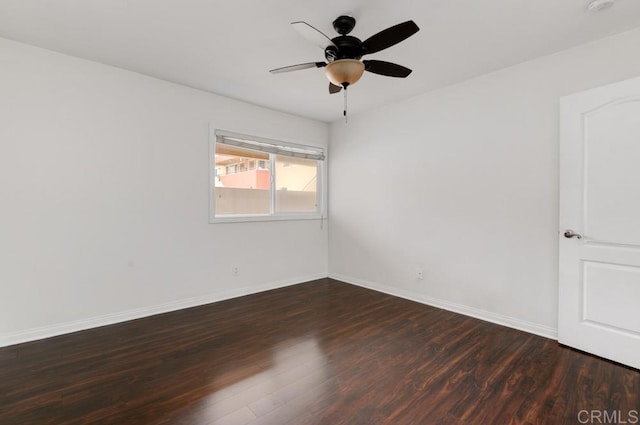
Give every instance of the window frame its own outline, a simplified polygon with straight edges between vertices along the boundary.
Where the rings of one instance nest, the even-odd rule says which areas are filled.
[[[229,131],[210,126],[209,149],[209,223],[258,222],[296,220],[323,220],[326,216],[327,194],[327,181],[326,177],[327,159],[327,148],[322,146],[300,144],[283,140],[254,136],[242,133]],[[318,150],[324,154],[324,160],[317,160],[316,197],[318,206],[316,212],[276,212],[276,190],[275,186],[276,172],[275,165],[277,153],[268,153],[270,165],[271,170],[269,195],[270,203],[270,212],[266,214],[239,214],[220,216],[216,216],[215,211],[216,198],[215,193],[215,185],[216,171],[215,158],[217,142],[217,137],[228,137],[293,148]]]

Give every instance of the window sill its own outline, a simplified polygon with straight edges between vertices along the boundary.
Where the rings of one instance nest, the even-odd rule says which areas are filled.
[[[209,224],[227,223],[250,222],[259,222],[282,221],[320,220],[325,220],[327,216],[317,213],[311,213],[309,214],[291,214],[269,215],[242,215],[218,217],[210,218]]]

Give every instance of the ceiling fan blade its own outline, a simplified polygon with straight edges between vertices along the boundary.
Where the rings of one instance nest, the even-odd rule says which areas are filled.
[[[332,40],[326,35],[319,30],[307,23],[303,21],[299,21],[295,22],[290,23],[294,28],[297,31],[305,38],[309,41],[324,49],[328,46],[332,45],[335,46]]]
[[[342,87],[334,84],[330,82],[329,87],[329,92],[330,94],[334,94],[340,92],[342,89]]]
[[[404,78],[411,74],[412,70],[403,66],[393,63],[383,61],[375,60],[363,60],[365,70],[377,74],[392,77]]]
[[[311,68],[321,68],[326,66],[326,62],[309,62],[311,63],[306,63],[294,65],[273,69],[268,72],[275,74],[294,71]]]
[[[404,40],[419,31],[419,27],[411,20],[396,25],[386,29],[366,39],[362,44],[363,54],[370,54],[378,52],[394,45]]]

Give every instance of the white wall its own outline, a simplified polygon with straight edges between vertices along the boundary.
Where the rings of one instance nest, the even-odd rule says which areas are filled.
[[[491,74],[349,119],[348,125],[338,121],[331,126],[330,175],[330,256],[327,260],[327,233],[317,221],[208,224],[208,123],[228,130],[315,145],[326,145],[328,137],[326,125],[91,62],[0,39],[0,346],[325,276],[328,270],[334,277],[551,336],[556,329],[557,271],[558,98],[562,95],[640,75],[640,57],[635,52],[640,40],[640,29]],[[425,268],[425,281],[415,280],[415,267]],[[240,266],[240,277],[231,277],[231,267]]]
[[[503,70],[349,119],[348,125],[338,121],[331,126],[330,175],[330,276],[553,337],[557,326],[558,158],[558,99],[563,95],[640,75],[640,30],[636,30]],[[425,281],[415,279],[415,267],[425,267]]]
[[[210,122],[223,129],[271,138],[323,146],[328,142],[328,125],[284,114],[111,67],[0,39],[0,346],[18,342],[316,278],[327,276],[327,231],[320,228],[320,221],[208,224],[208,139]],[[240,267],[240,276],[232,278],[231,267]]]

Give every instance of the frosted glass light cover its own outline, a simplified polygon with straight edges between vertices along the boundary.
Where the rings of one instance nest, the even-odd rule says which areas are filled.
[[[330,82],[341,87],[346,83],[348,85],[353,85],[360,79],[364,71],[364,65],[361,61],[353,59],[340,59],[342,60],[337,60],[328,64],[325,69],[325,73]]]

